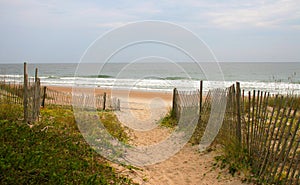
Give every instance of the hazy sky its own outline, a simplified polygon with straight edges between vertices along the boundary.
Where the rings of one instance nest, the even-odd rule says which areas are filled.
[[[300,62],[300,0],[197,0],[164,0],[156,1],[133,0],[129,1],[71,0],[0,0],[0,63],[7,63],[28,61],[32,63],[48,62],[78,62],[81,56],[88,46],[99,36],[112,29],[127,23],[146,20],[157,20],[168,21],[185,27],[196,34],[208,44],[215,54],[219,61],[237,62],[242,61],[256,61]]]

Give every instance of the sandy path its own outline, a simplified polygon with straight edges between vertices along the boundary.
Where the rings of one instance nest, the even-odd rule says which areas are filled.
[[[147,178],[141,179],[137,179],[140,184],[168,184],[172,185],[179,184],[206,184],[210,185],[215,184],[242,184],[238,178],[232,178],[230,175],[223,171],[223,172],[218,169],[213,170],[214,157],[219,153],[215,151],[210,153],[203,154],[197,153],[197,147],[187,144],[182,150],[168,160],[164,161],[164,162],[149,166],[143,168],[143,173],[147,174]]]
[[[231,184],[235,185],[242,184],[240,178],[236,177],[233,177],[224,170],[221,170],[212,166],[215,162],[214,157],[220,155],[220,151],[216,150],[208,153],[199,153],[197,146],[193,146],[190,144],[186,144],[178,153],[167,160],[156,164],[142,167],[138,169],[129,169],[117,164],[111,163],[112,166],[116,168],[118,172],[131,178],[136,182],[140,184],[159,185],[198,185],[205,184],[209,185],[222,184]],[[116,113],[120,121],[125,125],[131,128],[129,134],[131,138],[130,144],[136,146],[143,146],[152,145],[164,140],[172,133],[171,129],[159,127],[157,123],[169,110],[171,106],[172,95],[165,93],[158,93],[131,91],[130,93],[123,91],[113,92],[113,95],[121,99],[121,111],[117,111]],[[71,91],[71,88],[55,87],[51,87],[60,91]],[[109,90],[97,89],[95,93],[102,93],[104,92],[111,93]]]
[[[239,178],[233,177],[226,172],[219,169],[214,169],[213,165],[215,162],[214,157],[221,154],[219,151],[213,151],[209,153],[199,153],[196,146],[192,146],[191,144],[187,144],[178,153],[167,160],[150,166],[140,167],[140,170],[129,170],[123,167],[116,165],[114,165],[122,174],[127,175],[139,184],[164,185],[170,184],[168,185],[203,184],[242,184]],[[164,98],[160,99],[160,102],[156,102],[156,107],[151,107],[151,97],[146,98],[136,97],[135,98],[127,99],[127,101],[123,100],[123,105],[121,100],[121,112],[117,113],[120,121],[131,128],[134,127],[130,132],[131,139],[130,144],[136,146],[145,146],[154,144],[164,140],[172,133],[171,129],[160,127],[157,125],[157,121],[167,113],[171,104],[171,98]],[[144,125],[148,129],[141,130]]]

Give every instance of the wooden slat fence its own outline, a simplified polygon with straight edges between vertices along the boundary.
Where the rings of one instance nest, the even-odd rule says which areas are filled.
[[[40,107],[41,92],[40,89],[40,80],[38,77],[38,69],[36,69],[34,78],[29,78],[27,72],[27,65],[28,64],[24,63],[24,79],[23,77],[24,82],[23,84],[17,83],[7,83],[3,77],[3,79],[0,83],[0,103],[18,104],[23,105],[24,113],[24,121],[27,122],[31,122],[37,120],[39,115]]]
[[[201,108],[203,103],[202,98],[203,100],[203,82],[201,79],[200,84],[200,88],[197,90],[193,91],[189,91],[179,90],[176,88],[173,89],[173,93],[172,110],[172,115],[177,118],[178,121],[179,119],[179,117],[183,107],[199,107],[199,111],[201,112],[202,111]]]
[[[290,101],[291,97],[287,98],[286,96],[277,95],[276,97],[271,98],[267,92],[254,91],[252,92],[248,92],[248,97],[244,100],[245,104],[244,108],[244,125],[246,125],[245,138],[246,147],[247,147],[249,155],[252,159],[253,163],[253,170],[262,182],[270,184],[300,184],[299,174],[300,176],[300,161],[299,163],[300,155],[300,149],[299,145],[300,139],[300,131],[299,127],[300,123],[299,111],[293,108],[296,102],[300,100],[298,97]]]
[[[289,97],[278,95],[272,98],[269,93],[260,91],[245,92],[239,90],[239,88],[233,85],[227,89],[227,102],[224,120],[218,138],[224,140],[227,136],[226,142],[232,141],[237,145],[246,149],[251,160],[253,173],[258,177],[259,182],[269,184],[300,184],[300,149],[299,145],[300,139],[300,113],[295,105],[300,101],[299,97]],[[207,114],[206,110],[210,110],[209,99],[203,104],[202,120]],[[208,95],[207,98],[212,98]]]
[[[44,88],[43,90],[42,97],[44,97],[42,101],[43,103],[44,101],[44,106],[48,105],[52,105],[71,106],[72,104],[72,98],[76,101],[76,104],[81,105],[82,105],[87,108],[95,108],[98,110],[120,110],[120,100],[115,97],[110,96],[105,93],[101,95],[89,96],[90,95],[80,94],[73,97],[72,96],[72,92],[65,92],[57,91],[52,89]]]
[[[179,120],[179,117],[183,107],[199,107],[200,103],[200,92],[199,90],[195,91],[187,91],[177,90],[176,87],[173,91],[173,108],[172,112],[175,117]]]
[[[23,105],[23,87],[22,85],[13,83],[14,84],[8,83],[7,85],[4,81],[0,81],[0,103],[4,103],[17,104]]]
[[[270,184],[300,184],[300,116],[300,111],[298,111],[300,103],[300,98],[296,96],[283,96],[279,95],[273,96],[266,92],[258,91],[254,91],[246,92],[240,89],[240,84],[237,83],[219,92],[220,93],[226,93],[226,107],[222,127],[217,137],[216,141],[225,140],[222,144],[226,145],[230,145],[234,144],[246,150],[247,154],[251,161],[253,173],[257,176],[259,183]],[[180,115],[180,111],[186,106],[200,106],[199,92],[194,91],[190,92],[182,91],[178,91],[174,88],[173,105],[173,110],[176,116]],[[201,112],[197,128],[195,132],[198,136],[197,138],[201,138],[207,126],[210,115],[212,102],[215,101],[215,90],[211,90],[207,94],[202,106],[200,107]]]

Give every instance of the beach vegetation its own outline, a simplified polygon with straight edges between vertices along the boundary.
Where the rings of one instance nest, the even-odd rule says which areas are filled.
[[[283,100],[284,103],[285,101],[285,104],[289,109],[291,106],[292,110],[295,110],[300,107],[300,96],[298,95],[294,95],[290,94],[289,96],[289,94],[285,96],[282,96]],[[271,96],[268,101],[268,106],[271,107],[275,107],[276,104],[278,104],[276,97],[277,96]],[[277,95],[280,96],[282,95]]]
[[[159,122],[160,125],[164,127],[171,128],[175,128],[173,127],[177,126],[178,122],[178,120],[177,120],[175,115],[171,109],[170,112],[169,110],[165,117],[162,118]]]
[[[90,147],[83,138],[76,125],[72,109],[58,106],[49,106],[41,110],[41,114],[39,120],[30,125],[22,121],[22,109],[20,105],[4,104],[0,104],[0,136],[1,140],[0,145],[0,184],[93,184],[133,184],[132,180],[119,174],[109,165],[107,161],[103,158]],[[101,115],[105,115],[109,119],[113,118],[110,112],[102,112]],[[122,137],[126,137],[117,131],[116,135]],[[108,125],[115,123],[114,121],[104,123]],[[118,126],[108,126],[108,128],[114,129]]]
[[[120,141],[126,143],[128,143],[129,139],[129,137],[126,133],[126,127],[124,127],[122,123],[118,120],[117,116],[115,115],[113,111],[99,111],[98,113],[100,120],[107,130],[112,136],[116,138]]]
[[[23,115],[23,110],[22,105],[15,104],[11,104],[9,101],[5,101],[4,99],[0,105],[0,120],[12,121],[16,121],[17,120],[22,119]]]
[[[233,175],[231,176],[236,176],[236,175],[241,177],[243,181],[251,182],[253,181],[255,177],[253,175],[251,165],[252,167],[251,159],[247,150],[247,149],[240,145],[235,139],[223,138],[224,140],[224,144],[222,144],[222,154],[215,157],[215,161],[214,166],[218,167],[221,169],[227,169],[229,174]]]

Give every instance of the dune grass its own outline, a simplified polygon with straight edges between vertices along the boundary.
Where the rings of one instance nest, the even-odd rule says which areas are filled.
[[[0,184],[134,184],[131,180],[126,177],[118,175],[113,168],[108,165],[108,162],[95,152],[85,141],[76,126],[72,110],[67,108],[55,107],[49,107],[41,110],[41,114],[40,121],[29,125],[21,121],[22,107],[17,105],[4,104],[0,104],[0,172]],[[118,126],[115,121],[107,121],[108,128],[115,130]],[[117,130],[114,134],[126,140],[126,135],[120,134],[123,130]],[[103,114],[107,114],[109,119],[113,116],[105,112]]]
[[[171,111],[173,110],[169,110],[165,117],[164,117],[159,121],[159,125],[167,128],[175,128],[173,127],[177,126],[178,122],[173,112]]]

